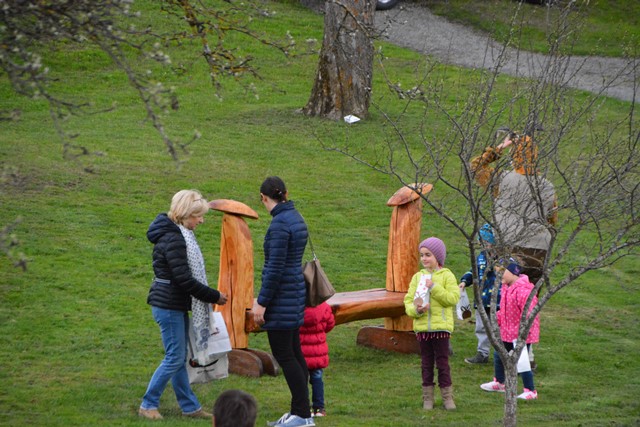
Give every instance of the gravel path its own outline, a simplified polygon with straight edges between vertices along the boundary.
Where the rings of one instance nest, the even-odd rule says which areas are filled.
[[[377,30],[382,31],[382,38],[394,44],[433,56],[443,62],[469,68],[490,68],[494,67],[502,46],[484,34],[434,15],[425,7],[412,3],[407,3],[402,6],[388,11],[377,11],[375,17]],[[631,66],[624,59],[597,57],[570,57],[566,65],[565,79],[570,87],[598,93],[626,101],[632,101],[635,70],[635,84],[640,86],[640,60]],[[547,59],[544,55],[509,49],[506,53],[506,62],[501,69],[504,74],[520,77],[537,77],[547,66]]]

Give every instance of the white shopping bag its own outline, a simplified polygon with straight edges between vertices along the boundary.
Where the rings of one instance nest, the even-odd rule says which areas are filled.
[[[207,383],[211,381],[228,377],[228,355],[226,354],[204,366],[198,364],[190,357],[186,364],[189,381],[190,384],[201,383]]]
[[[517,372],[519,373],[531,371],[531,367],[528,352],[527,346],[525,345],[522,350],[517,364]],[[516,344],[516,340],[513,341],[514,349],[515,349]]]
[[[230,352],[232,350],[230,340],[224,319],[222,313],[210,311],[210,321],[209,328],[202,329],[201,333],[205,333],[208,335],[196,337],[194,332],[191,318],[190,321],[190,327],[189,342],[193,360],[200,366],[206,366]]]
[[[467,294],[466,289],[460,289],[460,298],[456,306],[456,311],[458,319],[463,320],[471,317],[472,313],[471,308],[471,304]]]

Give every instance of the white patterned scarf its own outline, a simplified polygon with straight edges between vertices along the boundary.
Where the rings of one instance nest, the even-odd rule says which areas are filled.
[[[210,320],[212,308],[210,304],[192,297],[192,332],[196,338],[194,341],[196,346],[193,350],[197,352],[205,351],[208,346],[208,338],[211,334],[211,324]],[[188,264],[190,268],[192,276],[201,283],[208,286],[203,257],[193,231],[188,229],[182,225],[178,225],[186,243]]]

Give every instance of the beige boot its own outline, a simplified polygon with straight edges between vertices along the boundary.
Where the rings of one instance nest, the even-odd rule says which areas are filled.
[[[434,386],[423,386],[423,409],[426,410],[431,410],[433,409],[434,401]]]
[[[147,409],[139,408],[138,413],[139,416],[142,417],[152,420],[160,420],[164,418],[162,416],[157,409]]]
[[[451,386],[447,387],[441,388],[441,392],[443,400],[443,404],[446,410],[455,410],[456,406],[453,399],[453,388],[454,387]]]

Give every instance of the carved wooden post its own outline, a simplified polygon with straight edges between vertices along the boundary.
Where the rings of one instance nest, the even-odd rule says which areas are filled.
[[[416,183],[401,188],[388,200],[387,205],[394,206],[391,219],[388,246],[386,283],[387,291],[406,293],[412,276],[417,272],[419,265],[418,246],[420,237],[422,218],[422,201],[421,194],[427,194],[432,188],[431,184]],[[385,328],[397,331],[409,331],[413,329],[411,320],[407,315],[393,318],[385,318]]]
[[[221,312],[227,327],[233,351],[229,355],[229,371],[239,375],[258,377],[265,373],[276,376],[279,372],[279,367],[272,355],[263,351],[248,348],[249,340],[245,319],[248,312],[252,309],[254,298],[254,276],[253,247],[250,231],[244,217],[258,219],[258,214],[245,204],[232,200],[220,199],[209,202],[210,208],[224,213],[222,220],[219,279],[217,288],[228,296],[227,304],[220,306],[214,306],[216,310]]]
[[[394,207],[391,220],[388,246],[386,288],[387,295],[385,300],[390,302],[392,299],[398,301],[398,308],[390,315],[396,317],[385,317],[385,327],[373,326],[365,326],[360,329],[357,339],[357,344],[383,350],[407,353],[419,353],[419,347],[412,329],[412,320],[404,314],[403,298],[407,291],[411,278],[418,270],[419,257],[417,247],[419,243],[422,215],[422,200],[420,195],[428,193],[432,188],[431,184],[416,183],[399,189],[388,201],[386,205]]]
[[[208,203],[211,209],[223,212],[220,246],[220,264],[218,284],[218,290],[228,295],[228,303],[222,306],[215,306],[217,311],[222,312],[230,337],[232,348],[248,348],[248,336],[245,330],[244,320],[246,310],[251,309],[253,302],[254,277],[253,246],[249,228],[243,217],[258,219],[258,214],[246,205],[236,201],[224,199],[218,199]]]

